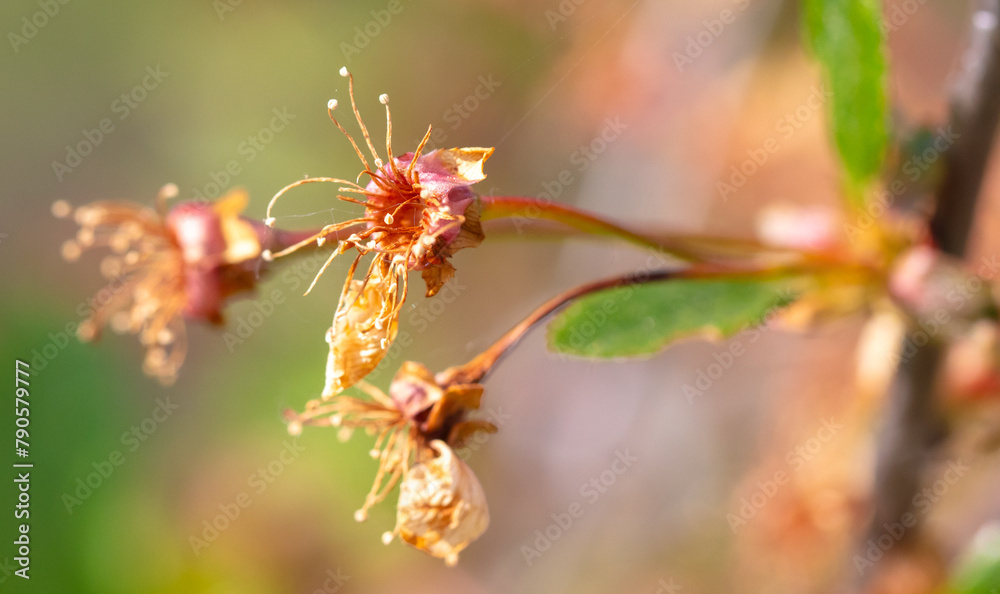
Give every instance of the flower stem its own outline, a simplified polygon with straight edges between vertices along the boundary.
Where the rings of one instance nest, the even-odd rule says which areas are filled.
[[[482,219],[487,220],[502,218],[518,218],[530,220],[548,220],[558,222],[588,234],[600,236],[612,236],[640,246],[660,251],[686,261],[700,261],[700,257],[677,242],[666,240],[658,241],[605,220],[596,215],[566,205],[545,200],[513,196],[487,196],[481,198],[483,206]]]
[[[348,239],[353,234],[364,230],[365,225],[361,223],[333,232],[323,234],[322,229],[299,231],[284,230],[276,227],[269,227],[257,220],[244,218],[244,220],[252,225],[262,239],[262,247],[276,254],[287,251],[291,253],[305,250],[305,253],[322,245],[316,239],[322,235],[325,240],[334,242]]]

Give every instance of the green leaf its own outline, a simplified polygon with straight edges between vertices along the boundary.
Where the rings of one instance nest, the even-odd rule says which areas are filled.
[[[764,320],[769,312],[790,303],[795,297],[789,280],[725,280],[681,279],[642,284],[627,285],[592,294],[576,301],[550,323],[548,331],[549,348],[553,351],[585,357],[608,358],[650,355],[681,339],[698,335],[713,338],[727,337]]]
[[[994,525],[982,530],[975,540],[972,550],[966,553],[965,558],[960,564],[944,594],[997,594],[1000,590],[1000,526]]]
[[[886,89],[886,63],[880,4],[877,0],[806,0],[804,14],[809,44],[823,67],[825,81],[831,94],[830,108],[835,143],[847,176],[849,197],[854,206],[862,206],[864,185],[880,173],[888,143],[888,111]]]

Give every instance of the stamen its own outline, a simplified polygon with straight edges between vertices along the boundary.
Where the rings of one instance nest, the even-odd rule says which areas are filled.
[[[176,197],[179,193],[179,189],[177,185],[173,183],[168,183],[161,188],[156,198],[156,205],[157,211],[161,216],[165,216],[167,212],[166,201]]]
[[[316,284],[320,277],[325,271],[336,257],[338,255],[338,251],[334,250],[324,264],[318,272],[304,294],[304,296],[309,294]]]
[[[412,180],[412,172],[415,165],[431,135],[432,130],[432,126],[429,126],[428,129],[413,155],[406,172],[406,177]]]
[[[395,177],[403,177],[398,167],[391,148],[392,124],[391,115],[389,105],[389,99],[388,95],[383,93],[379,98],[380,103],[386,106],[386,143],[387,157],[391,170]]]
[[[276,222],[276,221],[275,217],[272,217],[268,216],[270,217],[265,218],[264,222],[267,227],[272,228],[273,228]]]
[[[274,258],[272,251],[268,249],[266,249],[261,252],[261,259],[267,262],[273,262]]]
[[[370,170],[371,168],[356,142],[352,137],[333,115],[333,110],[337,108],[338,103],[336,99],[331,99],[328,103],[328,116],[343,134],[347,137],[366,170]],[[342,73],[347,70],[342,69]]]
[[[294,188],[305,184],[314,183],[333,183],[346,184],[354,187],[360,190],[364,190],[359,185],[353,182],[336,178],[324,177],[317,177],[315,178],[306,178],[295,182],[286,186],[273,196],[267,207],[265,223],[269,219],[273,219],[271,212],[274,205],[279,198],[288,191]]]
[[[366,143],[371,152],[377,169],[383,168],[383,163],[377,153],[372,142],[368,131],[362,119],[355,100],[354,90],[353,75],[348,71],[346,67],[342,67],[340,71],[340,75],[348,78],[349,84],[349,94],[353,111]]]

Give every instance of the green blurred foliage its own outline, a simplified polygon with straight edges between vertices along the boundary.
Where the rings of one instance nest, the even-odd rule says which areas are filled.
[[[882,29],[881,3],[875,0],[807,0],[804,5],[805,30],[812,49],[822,66],[832,96],[831,105],[832,134],[846,175],[848,200],[855,206],[862,206],[865,188],[880,174],[889,139],[888,124],[887,73],[885,39]]]

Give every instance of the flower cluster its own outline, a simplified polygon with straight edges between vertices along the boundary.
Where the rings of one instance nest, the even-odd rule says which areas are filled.
[[[356,106],[352,75],[344,68],[340,73],[348,79],[352,109],[372,158],[370,163],[358,144],[333,115],[338,101],[329,101],[328,115],[352,144],[364,168],[357,178],[369,177],[367,185],[336,178],[306,178],[279,190],[269,205],[266,224],[275,224],[270,208],[287,190],[307,183],[326,182],[339,184],[339,199],[364,206],[363,216],[325,227],[307,240],[269,257],[285,256],[312,242],[322,246],[333,233],[352,232],[337,245],[317,279],[333,259],[349,251],[355,252],[332,324],[326,334],[329,350],[322,398],[309,402],[303,414],[287,413],[290,432],[297,435],[305,424],[339,427],[345,438],[357,427],[377,436],[371,455],[380,462],[374,483],[355,519],[366,520],[369,507],[383,500],[400,483],[396,527],[383,536],[386,544],[397,536],[404,542],[454,565],[460,551],[484,532],[490,520],[483,490],[470,468],[453,451],[477,431],[495,432],[497,428],[488,422],[465,419],[468,411],[478,409],[483,390],[481,384],[440,382],[420,363],[406,362],[392,381],[388,396],[362,380],[382,361],[397,333],[399,313],[406,299],[408,271],[421,271],[428,297],[433,297],[456,272],[449,258],[461,249],[477,246],[485,238],[480,221],[480,199],[469,187],[485,178],[483,167],[493,148],[461,148],[424,152],[430,128],[414,152],[394,157],[391,146],[391,117],[386,94],[379,97],[386,110],[386,160],[382,161]],[[340,394],[355,385],[370,397],[365,400]],[[366,255],[373,255],[363,278],[354,278],[361,261]]]
[[[370,507],[384,500],[396,485],[400,484],[396,525],[393,531],[384,534],[383,539],[387,544],[396,536],[408,544],[452,564],[456,563],[460,552],[485,531],[489,523],[489,514],[482,487],[469,467],[455,455],[454,449],[462,446],[477,431],[496,432],[497,428],[489,422],[466,419],[467,412],[479,408],[483,387],[478,384],[441,384],[424,365],[406,361],[392,381],[388,395],[363,381],[356,383],[370,398],[363,399],[342,395],[330,400],[315,400],[308,403],[304,413],[286,412],[290,433],[297,436],[305,425],[337,427],[343,440],[349,438],[354,429],[362,429],[377,437],[370,455],[380,463],[373,486],[354,518],[365,521]]]

